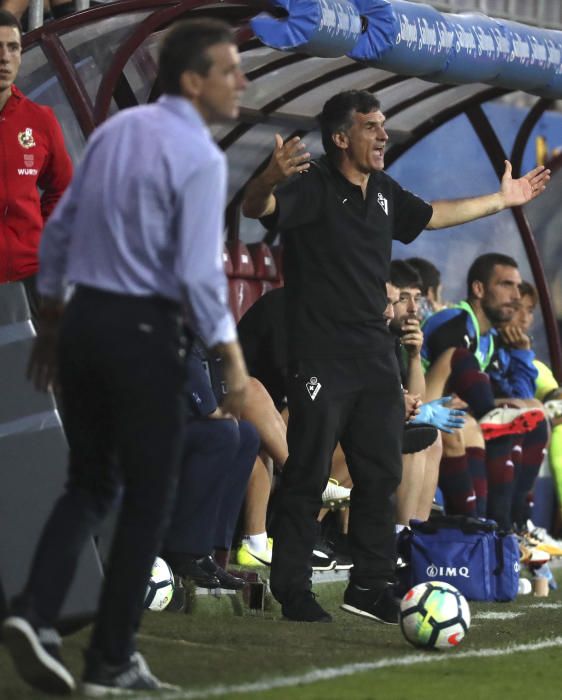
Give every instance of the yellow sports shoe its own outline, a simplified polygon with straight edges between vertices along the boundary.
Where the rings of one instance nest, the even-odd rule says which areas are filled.
[[[536,541],[526,536],[519,536],[518,539],[520,554],[520,561],[521,563],[529,566],[536,567],[547,563],[551,558],[550,554],[537,546]]]
[[[241,566],[254,568],[257,567],[271,566],[272,545],[272,541],[270,537],[267,542],[267,549],[258,551],[252,548],[250,544],[247,540],[243,539],[241,545],[236,552],[236,563]]]
[[[537,549],[547,552],[552,557],[562,557],[562,542],[550,536],[546,529],[535,526],[531,520],[527,520],[526,528],[527,532],[525,534],[526,539],[533,543]]]

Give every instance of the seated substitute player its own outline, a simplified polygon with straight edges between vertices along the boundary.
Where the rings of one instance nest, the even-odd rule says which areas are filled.
[[[549,367],[534,356],[533,363],[537,371],[535,397],[543,404],[551,425],[551,434],[548,452],[549,462],[556,487],[559,509],[562,514],[562,390]],[[520,299],[510,324],[503,330],[507,337],[516,341],[522,336],[527,336],[530,345],[532,341],[531,333],[534,320],[534,312],[538,302],[538,294],[533,285],[523,280],[520,286]],[[532,522],[527,522],[527,528],[530,533],[542,539],[548,537],[543,528],[536,528]]]
[[[177,491],[176,502],[163,546],[162,556],[170,565],[176,575],[190,579],[198,586],[210,588],[242,589],[245,580],[227,572],[215,559],[217,555],[225,565],[250,474],[259,446],[259,439],[253,424],[224,413],[219,406],[228,390],[223,381],[219,359],[208,355],[201,342],[196,339],[188,359],[188,376],[186,390],[188,395],[190,416],[186,432],[186,445]]]
[[[445,390],[455,393],[467,403],[480,425],[486,442],[485,463],[485,475],[477,474],[474,484],[487,484],[487,499],[482,491],[475,496],[485,505],[487,516],[494,519],[505,529],[511,528],[511,483],[513,435],[521,435],[535,429],[545,419],[541,408],[515,408],[504,406],[506,399],[496,397],[486,371],[496,351],[496,333],[493,326],[511,320],[519,297],[519,285],[521,281],[517,263],[511,258],[497,252],[479,256],[470,267],[467,277],[468,298],[452,308],[446,309],[431,316],[424,325],[424,341],[422,356],[428,369],[427,378],[428,397],[442,395]],[[450,486],[466,492],[466,486],[462,483],[462,474],[457,473]]]
[[[438,268],[428,260],[420,257],[413,257],[404,260],[409,264],[417,271],[420,276],[422,284],[421,290],[422,296],[420,307],[420,320],[423,322],[430,315],[447,307],[442,298],[442,289],[441,274]]]
[[[396,351],[403,387],[413,394],[425,398],[425,381],[421,358],[421,349],[423,342],[423,335],[418,317],[420,309],[419,304],[422,294],[422,281],[416,270],[404,260],[393,260],[390,267],[390,285],[386,285],[389,296],[394,295],[389,326],[396,339]],[[397,491],[397,527],[408,525],[411,518],[426,521],[429,517],[438,481],[439,465],[442,453],[442,444],[440,432],[435,431],[435,437],[431,445],[426,449],[403,455],[403,468],[402,479]],[[442,405],[446,400],[441,400],[439,408],[448,415],[448,419],[456,428],[444,427],[445,431],[452,431],[462,427],[464,411],[456,409],[448,409]],[[427,412],[438,409],[437,405],[421,404],[422,415],[415,418],[413,422],[423,421],[435,425],[434,417]]]

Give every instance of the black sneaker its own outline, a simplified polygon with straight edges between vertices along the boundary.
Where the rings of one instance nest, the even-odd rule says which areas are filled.
[[[311,591],[305,591],[299,595],[295,596],[288,602],[282,603],[282,614],[288,620],[304,622],[316,622],[327,623],[332,621],[332,616],[317,603],[315,594]]]
[[[349,570],[353,568],[353,563],[349,547],[347,535],[342,533],[336,533],[332,539],[328,539],[327,541],[332,550],[336,563],[335,570]]]
[[[201,566],[206,560],[211,558],[210,556],[198,558],[182,553],[166,553],[167,555],[165,559],[170,565],[175,573],[182,578],[191,579],[196,586],[211,589],[216,589],[221,587],[221,583],[213,571],[209,569],[208,565],[205,569]]]
[[[337,570],[351,570],[353,567],[353,562],[351,558],[348,554],[342,553],[336,551],[334,554],[336,563],[335,568]]]
[[[318,537],[314,546],[314,547],[310,562],[313,571],[329,571],[336,568],[336,560],[332,550],[324,538]]]
[[[98,697],[122,695],[129,695],[135,691],[146,691],[179,690],[179,687],[160,682],[151,672],[146,662],[140,653],[136,652],[131,657],[129,661],[120,665],[111,665],[100,661],[97,655],[91,653],[87,654],[87,660],[82,683],[82,693],[89,697]]]
[[[221,588],[232,590],[241,590],[246,583],[244,579],[233,575],[229,573],[219,566],[212,556],[210,555],[201,559],[197,560],[197,563],[202,570],[208,574],[217,578]]]
[[[350,583],[344,593],[344,602],[341,608],[348,612],[379,621],[386,624],[398,624],[399,620],[399,604],[394,595],[394,588],[390,585],[380,589],[372,589],[362,590]]]
[[[52,628],[41,628],[35,629],[29,621],[23,617],[15,616],[9,616],[3,623],[2,628],[4,641],[19,674],[27,683],[37,689],[48,693],[59,694],[70,694],[75,690],[76,686],[74,679],[61,660],[60,653],[61,640],[57,632]]]

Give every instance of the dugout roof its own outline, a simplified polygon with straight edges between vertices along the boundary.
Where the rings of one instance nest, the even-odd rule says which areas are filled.
[[[312,153],[322,150],[315,122],[326,98],[342,89],[359,88],[375,92],[383,105],[391,141],[387,154],[387,168],[415,155],[415,147],[448,123],[460,117],[479,144],[477,159],[484,183],[502,173],[504,158],[510,158],[518,175],[526,156],[536,146],[531,138],[536,125],[546,111],[561,111],[561,103],[479,83],[459,86],[432,83],[370,67],[347,58],[317,58],[295,53],[286,53],[263,46],[253,35],[248,20],[270,6],[263,0],[213,2],[192,0],[118,0],[47,24],[24,37],[24,55],[18,85],[30,98],[53,107],[62,125],[72,158],[77,162],[90,132],[115,111],[157,99],[156,70],[157,47],[161,34],[174,19],[190,15],[216,16],[230,21],[236,28],[243,66],[250,82],[238,122],[214,128],[215,137],[227,154],[230,166],[229,201],[226,216],[226,237],[254,241],[265,235],[259,226],[240,217],[239,204],[244,185],[270,156],[274,133],[303,135]],[[538,288],[546,334],[542,344],[561,380],[562,364],[556,318],[562,318],[562,244],[559,234],[562,218],[558,201],[562,178],[558,159],[553,159],[553,181],[547,193],[523,209],[507,212],[500,222],[502,250],[521,260],[524,276],[532,278]],[[463,271],[459,271],[459,254],[448,241],[438,248],[429,246],[409,253],[430,258],[441,268],[446,282],[464,275],[465,247],[462,256]],[[524,111],[514,137],[508,145],[485,107],[493,103],[520,106]],[[470,256],[493,249],[483,229],[475,232]],[[430,176],[437,189],[447,172]],[[448,146],[447,162],[455,163],[454,147]],[[455,168],[455,177],[464,177],[463,168]],[[469,178],[479,180],[478,167]],[[466,195],[475,182],[466,182]]]

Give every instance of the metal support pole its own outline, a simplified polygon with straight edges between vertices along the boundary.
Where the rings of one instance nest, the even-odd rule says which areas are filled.
[[[44,15],[44,11],[43,0],[30,0],[28,10],[28,18],[29,31],[37,28],[43,24]]]

